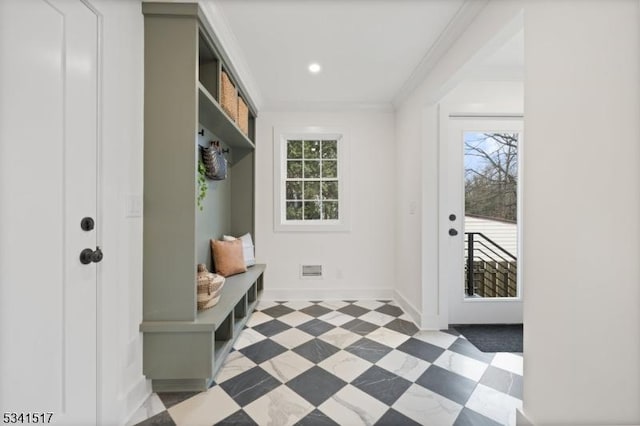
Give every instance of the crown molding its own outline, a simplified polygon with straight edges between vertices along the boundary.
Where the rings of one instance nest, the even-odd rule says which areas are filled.
[[[203,2],[199,0],[199,4],[206,18],[214,33],[213,35],[218,39],[219,44],[226,54],[229,59],[229,63],[227,65],[240,81],[239,82],[248,96],[250,97],[253,102],[256,114],[258,114],[264,104],[262,93],[261,93],[238,41],[230,26],[226,17],[220,7],[212,1]]]
[[[394,112],[394,105],[388,102],[371,103],[344,102],[313,102],[303,101],[295,102],[283,101],[281,102],[268,102],[263,105],[263,112],[353,112],[360,112],[364,111],[371,112]]]
[[[479,14],[489,2],[489,0],[465,0],[456,13],[451,19],[441,34],[427,52],[393,99],[392,104],[397,107],[421,84],[449,49],[467,29],[469,25]]]

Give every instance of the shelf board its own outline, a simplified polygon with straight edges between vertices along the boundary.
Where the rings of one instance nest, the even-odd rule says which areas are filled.
[[[228,116],[206,88],[198,81],[199,123],[218,137],[227,145],[232,148],[238,148],[252,150],[256,148],[253,143]]]

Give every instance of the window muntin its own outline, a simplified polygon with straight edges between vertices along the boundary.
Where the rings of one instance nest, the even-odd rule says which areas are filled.
[[[340,192],[338,140],[334,138],[292,139],[287,137],[285,150],[286,154],[284,173],[285,221],[289,223],[294,222],[298,223],[333,222],[340,220]]]

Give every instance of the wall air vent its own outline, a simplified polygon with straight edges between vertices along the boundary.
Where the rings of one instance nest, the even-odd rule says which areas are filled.
[[[301,265],[301,277],[304,278],[322,278],[322,265]]]

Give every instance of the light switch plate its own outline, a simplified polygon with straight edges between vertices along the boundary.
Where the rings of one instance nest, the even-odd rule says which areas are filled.
[[[411,201],[409,205],[409,214],[414,216],[417,210],[417,202],[415,201]]]
[[[125,199],[125,216],[131,218],[138,217],[142,217],[142,209],[143,203],[142,196],[138,194],[128,194]]]

